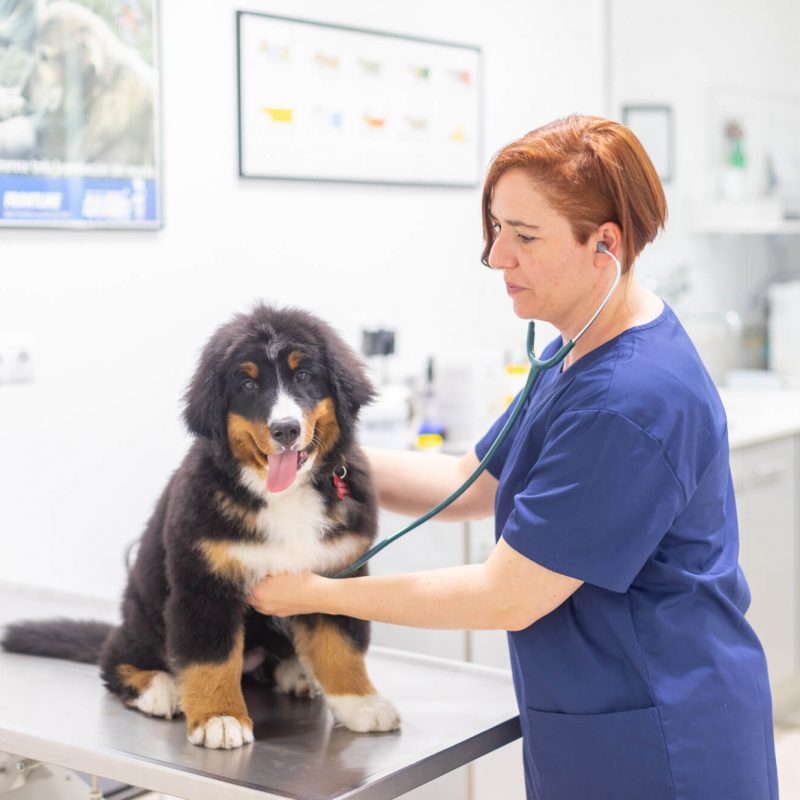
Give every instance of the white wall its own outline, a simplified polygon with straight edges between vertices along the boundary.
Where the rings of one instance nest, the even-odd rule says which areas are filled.
[[[203,342],[216,325],[257,298],[304,305],[331,320],[355,343],[359,323],[380,321],[401,329],[399,348],[407,364],[421,363],[426,354],[487,345],[502,351],[522,340],[525,328],[511,315],[498,278],[480,267],[479,190],[420,188],[239,180],[236,168],[235,25],[233,0],[161,0],[165,229],[147,233],[0,230],[0,355],[23,344],[33,355],[38,376],[33,384],[0,387],[0,578],[116,596],[122,581],[121,555],[126,543],[138,535],[169,473],[178,464],[188,442],[179,421],[179,398]],[[624,102],[667,102],[674,108],[677,136],[675,181],[666,188],[671,211],[667,233],[643,254],[637,267],[644,278],[661,280],[678,264],[688,265],[692,291],[682,300],[686,313],[734,308],[747,317],[770,274],[800,269],[799,240],[696,236],[690,230],[689,199],[708,166],[708,96],[716,85],[798,95],[800,8],[793,0],[768,0],[756,10],[743,0],[677,0],[669,5],[609,0],[611,51],[604,49],[604,0],[500,0],[495,3],[410,0],[403,5],[356,0],[252,1],[247,9],[479,45],[484,52],[484,162],[507,141],[550,119],[574,111],[618,116]],[[611,64],[611,103],[606,105],[605,57]]]
[[[163,0],[161,4],[165,228],[147,233],[0,230],[0,353],[20,343],[31,351],[38,374],[33,384],[0,387],[0,578],[117,598],[123,581],[122,551],[140,532],[168,475],[178,464],[188,442],[179,421],[179,398],[203,342],[216,325],[257,298],[303,305],[329,319],[355,342],[358,322],[380,319],[401,329],[400,346],[407,361],[420,361],[430,352],[490,343],[500,351],[524,337],[524,328],[510,313],[500,280],[480,266],[479,191],[239,180],[236,167],[235,1],[231,0]],[[548,120],[570,112],[603,113],[602,0],[468,2],[408,0],[404,4],[343,0],[333,5],[322,0],[254,2],[247,9],[479,45],[485,54],[485,161],[507,141]]]
[[[710,188],[721,154],[718,128],[712,110],[716,93],[722,89],[739,90],[751,97],[792,97],[800,105],[800,5],[794,0],[770,0],[756,5],[745,0],[673,0],[669,3],[643,3],[636,0],[611,0],[612,60],[611,79],[613,112],[618,119],[624,104],[665,103],[672,107],[676,138],[674,179],[666,188],[670,214],[667,230],[656,246],[645,251],[637,264],[643,276],[662,280],[678,265],[687,265],[691,287],[680,308],[699,338],[709,330],[701,325],[707,312],[737,311],[746,324],[756,325],[763,320],[763,290],[770,279],[793,272],[800,274],[800,237],[726,236],[697,235],[691,232],[691,207],[693,197]],[[745,130],[746,146],[753,143],[754,129]],[[715,353],[708,352],[708,362],[719,363]],[[708,337],[709,348],[715,337]]]

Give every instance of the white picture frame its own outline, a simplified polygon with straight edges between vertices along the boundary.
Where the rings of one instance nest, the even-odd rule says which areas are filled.
[[[644,147],[653,164],[662,183],[669,183],[674,179],[673,152],[674,147],[673,138],[672,108],[667,105],[648,104],[623,106],[622,122],[633,131]]]

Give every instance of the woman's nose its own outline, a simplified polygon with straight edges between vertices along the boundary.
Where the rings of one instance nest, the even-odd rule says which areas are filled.
[[[513,267],[517,265],[516,259],[503,242],[500,236],[497,236],[493,243],[487,260],[490,267],[494,269],[505,269]]]

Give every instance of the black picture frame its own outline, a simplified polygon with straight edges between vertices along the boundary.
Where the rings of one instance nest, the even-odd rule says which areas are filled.
[[[236,11],[237,65],[238,168],[240,178],[473,188],[482,182],[483,101],[482,50],[476,46],[248,11]],[[417,61],[417,77],[430,79],[430,100],[418,114],[412,108],[381,119],[359,111],[361,70],[384,69],[369,96],[378,99],[377,106],[398,108],[403,90],[413,92],[413,81],[408,75]],[[308,78],[309,62],[323,52],[333,64],[338,57],[342,80],[337,83],[335,71],[321,77],[318,85]],[[437,134],[447,127],[447,109],[464,110],[464,136],[460,141],[454,124],[451,140]],[[295,87],[294,101],[265,105],[258,95],[262,85],[268,87],[262,96],[291,97]],[[274,76],[255,57],[263,52],[275,61]],[[260,29],[264,38],[254,47],[255,29]],[[285,62],[296,58],[296,72],[292,73]],[[338,121],[339,131],[320,120]],[[271,114],[265,127],[260,111]],[[377,127],[366,131],[364,120]],[[335,110],[337,96],[341,104],[341,112]],[[423,91],[418,98],[428,99]]]

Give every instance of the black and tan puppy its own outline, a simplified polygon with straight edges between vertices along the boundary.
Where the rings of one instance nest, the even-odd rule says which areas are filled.
[[[164,491],[141,540],[124,595],[121,626],[63,621],[21,623],[10,627],[2,644],[8,650],[100,663],[104,683],[129,706],[163,718],[184,712],[191,742],[213,748],[233,748],[253,740],[252,726],[241,690],[242,672],[272,667],[277,688],[290,693],[313,695],[321,689],[336,720],[353,731],[386,731],[400,726],[397,711],[372,686],[363,661],[369,638],[369,624],[352,618],[311,615],[284,620],[258,615],[246,604],[252,585],[265,575],[306,570],[333,575],[367,550],[376,533],[376,504],[365,460],[353,438],[358,409],[373,397],[373,390],[356,355],[329,326],[304,311],[259,306],[218,329],[207,344],[185,397],[185,421],[197,439]]]

